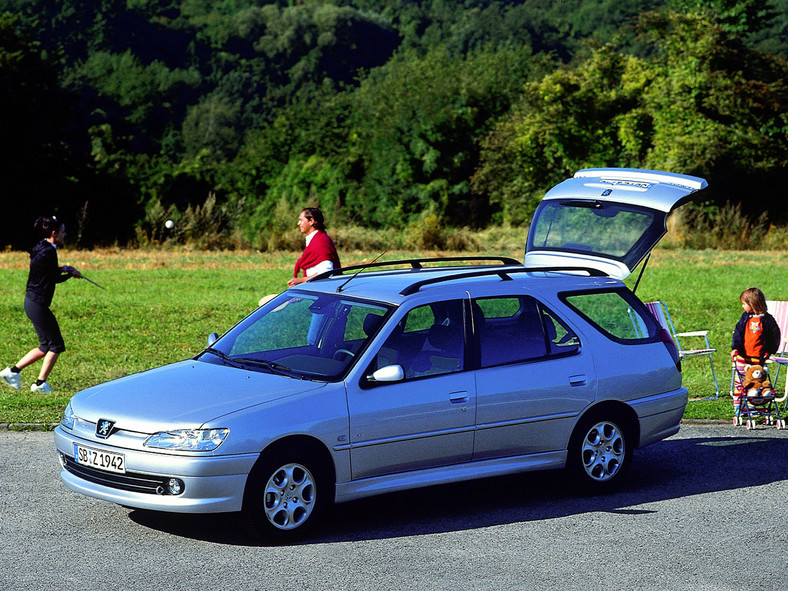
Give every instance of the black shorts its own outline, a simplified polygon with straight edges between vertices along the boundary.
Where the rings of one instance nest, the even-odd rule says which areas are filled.
[[[25,297],[24,304],[25,312],[33,324],[39,339],[39,347],[44,353],[51,352],[60,353],[65,351],[65,344],[57,321],[54,315],[48,307]]]

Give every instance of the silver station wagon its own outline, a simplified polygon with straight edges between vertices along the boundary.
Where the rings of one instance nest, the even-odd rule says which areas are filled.
[[[73,396],[54,435],[64,484],[73,491],[132,508],[188,513],[245,511],[256,530],[275,542],[303,533],[330,504],[393,491],[532,470],[566,468],[588,492],[601,492],[618,484],[632,460],[633,450],[675,434],[687,402],[678,353],[672,341],[623,281],[665,233],[667,214],[707,185],[704,179],[656,171],[617,169],[584,169],[549,191],[536,212],[528,236],[524,261],[481,257],[472,265],[454,258],[386,262],[331,271],[284,292],[250,314],[222,336],[210,335],[208,347],[193,358],[92,387]]]

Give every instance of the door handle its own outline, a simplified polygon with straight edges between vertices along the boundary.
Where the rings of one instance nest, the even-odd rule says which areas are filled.
[[[586,385],[587,381],[587,377],[582,374],[569,377],[569,382],[571,386],[576,387]]]
[[[449,395],[451,404],[463,404],[469,401],[468,391],[461,391],[459,392],[454,392]]]

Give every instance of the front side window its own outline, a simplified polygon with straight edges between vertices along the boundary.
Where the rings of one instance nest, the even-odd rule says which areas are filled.
[[[619,342],[626,343],[648,342],[658,339],[659,328],[656,322],[641,302],[628,290],[612,290],[610,291],[597,291],[563,295],[564,301],[609,337]]]
[[[294,293],[288,290],[238,324],[212,346],[213,352],[209,351],[205,357],[217,352],[225,362],[240,365],[248,369],[258,369],[302,377],[331,380],[338,379],[347,369],[352,361],[363,349],[381,325],[390,308],[384,305],[355,300],[333,294]]]
[[[430,304],[414,308],[397,324],[373,361],[370,373],[378,369],[392,365],[402,366],[406,379],[410,379],[462,371],[465,367],[464,324],[463,306],[461,301],[455,300]]]
[[[488,367],[510,363],[523,362],[552,355],[571,354],[579,349],[579,340],[567,325],[533,298],[524,296],[477,298],[472,304],[474,327],[480,367]]]

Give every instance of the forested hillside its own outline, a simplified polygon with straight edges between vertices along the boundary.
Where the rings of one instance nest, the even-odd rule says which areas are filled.
[[[711,224],[728,203],[754,219],[766,212],[771,223],[788,224],[785,190],[788,179],[788,0],[353,0],[268,2],[261,0],[0,0],[0,147],[5,195],[0,246],[29,247],[29,225],[38,214],[55,212],[68,222],[70,237],[82,247],[116,243],[142,244],[167,237],[163,220],[178,219],[177,238],[205,247],[274,248],[277,236],[290,231],[302,205],[320,205],[332,223],[377,228],[403,228],[427,216],[445,226],[481,228],[491,224],[525,224],[545,190],[581,167],[612,166],[654,168],[704,176],[711,184],[694,214]]]

